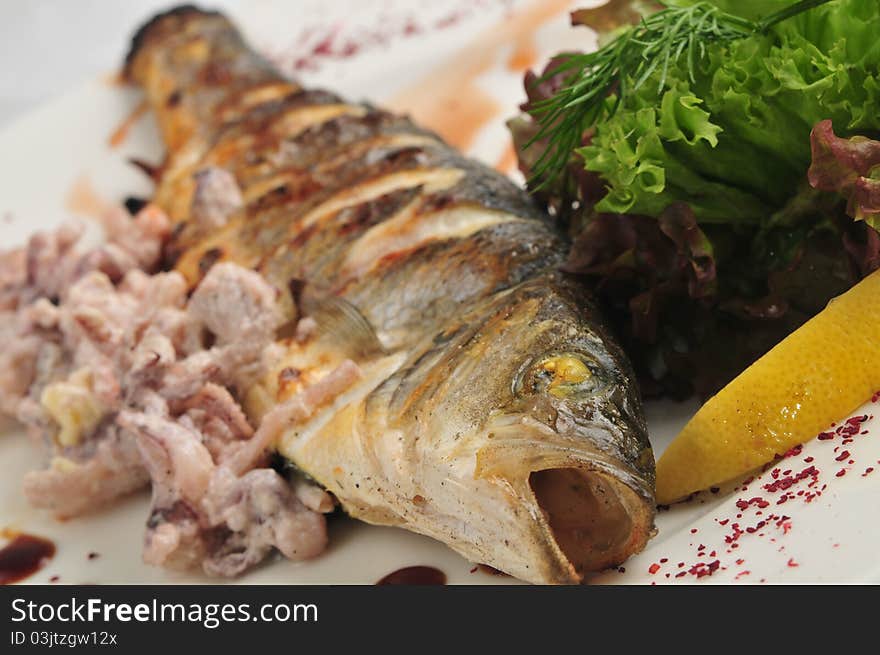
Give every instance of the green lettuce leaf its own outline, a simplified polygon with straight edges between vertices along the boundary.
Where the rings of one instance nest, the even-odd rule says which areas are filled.
[[[880,4],[875,0],[838,0],[779,24],[768,34],[710,46],[692,81],[683,61],[669,71],[664,89],[659,89],[659,72],[630,96],[610,119],[598,125],[589,144],[577,151],[588,171],[598,173],[607,186],[607,195],[596,207],[597,211],[616,213],[632,212],[657,217],[673,202],[689,203],[701,223],[735,222],[747,224],[766,222],[791,197],[796,194],[810,164],[810,131],[817,122],[828,118],[847,135],[880,130]],[[753,9],[771,4],[755,2]],[[727,9],[734,3],[716,3]]]
[[[587,129],[563,176],[534,194],[574,241],[563,270],[586,278],[633,364],[644,395],[709,396],[856,282],[880,267],[880,182],[880,0],[836,0],[774,27],[772,33],[708,47],[691,80],[683,64],[670,69],[662,89],[656,76],[628,97],[613,117]],[[522,172],[528,179],[546,141],[525,149],[539,129],[529,116],[510,122]],[[754,20],[789,5],[795,0],[713,0],[721,8]],[[540,85],[526,82],[530,103],[548,98],[565,79],[553,73],[562,56],[547,67],[548,79]]]

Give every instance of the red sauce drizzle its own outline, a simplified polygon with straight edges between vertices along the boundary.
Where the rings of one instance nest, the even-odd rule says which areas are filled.
[[[378,585],[446,585],[446,575],[441,571],[433,567],[425,566],[412,566],[399,569],[387,575],[376,583]]]
[[[0,549],[0,584],[10,584],[21,580],[31,575],[40,569],[54,556],[56,549],[52,542],[43,538],[26,534],[13,534],[11,540],[4,548]]]

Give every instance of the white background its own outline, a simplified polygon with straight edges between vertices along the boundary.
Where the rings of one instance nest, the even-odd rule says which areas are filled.
[[[80,86],[86,81],[110,69],[124,54],[132,30],[145,16],[169,4],[168,0],[0,0],[0,127],[50,99]],[[237,0],[210,0],[212,5],[240,5]]]

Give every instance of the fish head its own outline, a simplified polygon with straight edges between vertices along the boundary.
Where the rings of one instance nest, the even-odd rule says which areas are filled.
[[[423,433],[434,439],[430,456],[441,459],[454,470],[445,481],[465,488],[468,497],[456,511],[469,527],[461,529],[480,549],[483,562],[527,580],[543,582],[578,582],[589,572],[613,566],[642,549],[654,530],[654,456],[649,443],[636,381],[627,359],[608,332],[584,291],[574,282],[555,272],[503,295],[480,316],[463,317],[460,326],[443,346],[441,359],[430,364],[430,375],[421,378],[421,420],[432,424]],[[461,550],[474,559],[474,543]]]

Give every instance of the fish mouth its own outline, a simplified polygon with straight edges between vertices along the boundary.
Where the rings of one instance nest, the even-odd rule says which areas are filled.
[[[645,506],[645,500],[629,486],[605,473],[582,467],[566,467],[532,471],[528,477],[528,484],[535,502],[543,515],[544,531],[561,567],[572,581],[581,582],[587,573],[618,565],[643,548],[651,534],[653,518]]]
[[[588,574],[619,565],[634,554],[640,552],[654,533],[655,504],[652,486],[648,478],[635,468],[580,438],[560,434],[528,416],[507,416],[493,423],[490,443],[477,453],[477,477],[500,479],[514,497],[513,501],[528,508],[529,514],[525,543],[534,567],[528,577],[538,582],[572,584],[581,583]]]

